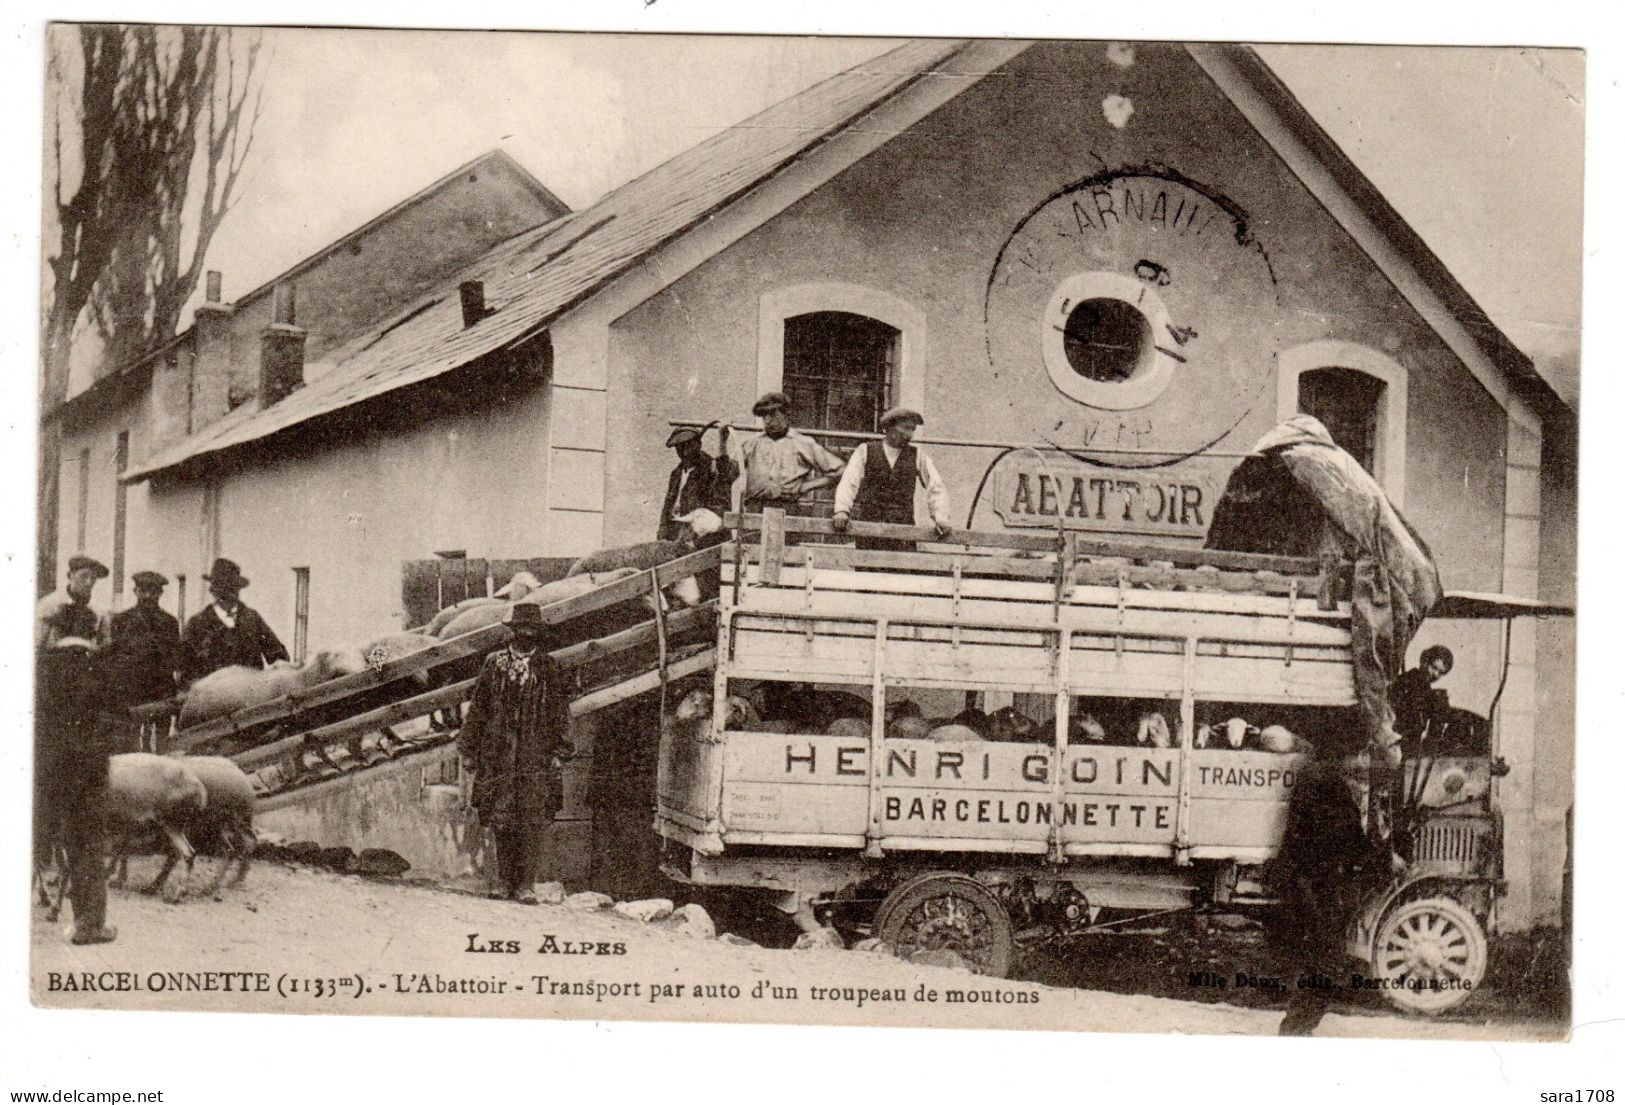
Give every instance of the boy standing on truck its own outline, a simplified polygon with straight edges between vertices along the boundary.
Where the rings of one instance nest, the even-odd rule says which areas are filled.
[[[522,602],[514,604],[503,621],[512,635],[508,645],[486,657],[474,687],[465,722],[458,737],[458,750],[471,783],[471,803],[484,827],[492,832],[494,849],[492,898],[504,898],[534,906],[535,860],[542,832],[562,807],[562,765],[572,752],[568,740],[569,694],[558,668],[546,650],[557,638],[536,604]]]

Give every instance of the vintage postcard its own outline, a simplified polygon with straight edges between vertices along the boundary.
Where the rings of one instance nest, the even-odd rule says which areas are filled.
[[[891,39],[495,33],[59,23],[47,30],[30,996],[45,1008],[726,1022],[1546,1041],[1570,1034],[1583,53],[1573,50],[946,38]]]

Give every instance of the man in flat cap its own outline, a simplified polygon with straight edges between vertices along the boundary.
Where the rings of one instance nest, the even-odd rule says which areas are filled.
[[[111,729],[103,648],[109,638],[108,618],[89,604],[96,581],[111,574],[101,562],[83,554],[70,557],[65,587],[40,601],[36,610],[34,849],[36,868],[43,871],[51,861],[55,844],[63,847],[74,919],[72,942],[80,944],[110,942],[117,932],[105,925],[105,876],[100,866],[104,834],[104,814]]]
[[[503,620],[511,635],[507,647],[490,653],[483,662],[457,742],[465,776],[471,780],[471,803],[483,827],[493,833],[492,896],[534,905],[535,862],[541,834],[562,807],[562,766],[572,753],[568,737],[570,692],[548,650],[560,643],[535,603],[515,602]]]
[[[220,668],[235,665],[259,668],[290,657],[287,650],[258,613],[240,601],[240,593],[249,583],[236,563],[226,558],[216,558],[210,572],[204,575],[214,601],[187,621],[182,640],[182,670],[184,681],[190,683]]]
[[[40,600],[36,607],[35,630],[35,649],[52,649],[62,638],[71,637],[87,641],[97,648],[105,646],[109,639],[110,628],[105,613],[90,606],[95,583],[111,574],[106,566],[94,558],[79,553],[68,561],[67,579],[63,587]]]
[[[915,490],[925,490],[927,510],[938,537],[946,537],[951,528],[949,493],[933,462],[910,443],[924,417],[912,409],[897,406],[883,413],[879,424],[885,436],[882,442],[866,442],[858,447],[847,464],[835,494],[833,526],[837,532],[844,532],[851,517],[860,521],[910,525],[915,525]],[[910,551],[915,547],[912,541],[886,538],[857,537],[857,548]]]
[[[111,623],[111,651],[118,674],[119,691],[126,704],[133,706],[171,698],[176,691],[176,677],[180,669],[180,628],[178,620],[160,607],[159,602],[168,579],[157,571],[145,570],[134,573],[131,578],[137,600],[134,606],[114,616]]]
[[[702,507],[721,515],[727,513],[731,505],[731,488],[738,471],[726,454],[727,428],[721,431],[722,456],[714,457],[703,449],[703,434],[716,422],[703,427],[679,427],[672,431],[665,446],[676,450],[678,462],[670,474],[657,529],[656,540],[679,540],[685,527],[675,519]]]
[[[835,481],[845,467],[845,462],[810,437],[791,429],[788,415],[789,401],[782,392],[770,392],[761,396],[752,408],[753,413],[762,419],[763,433],[745,441],[741,448],[745,478],[742,506],[745,511],[758,512],[767,507],[781,507],[788,513],[804,513],[799,507],[804,496]]]

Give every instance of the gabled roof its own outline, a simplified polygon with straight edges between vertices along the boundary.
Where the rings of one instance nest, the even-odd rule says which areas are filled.
[[[313,381],[270,408],[235,412],[173,448],[135,465],[123,479],[134,480],[268,437],[301,423],[450,371],[531,336],[657,249],[686,232],[835,135],[858,126],[866,115],[966,49],[967,41],[913,41],[816,84],[701,143],[608,194],[589,208],[516,236],[404,309],[380,329],[332,353]],[[1406,256],[1504,374],[1537,398],[1563,405],[1530,362],[1487,317],[1427,246],[1323,131],[1250,48],[1208,46],[1223,51],[1259,94],[1271,100],[1320,160]],[[465,328],[456,286],[464,280],[481,280],[490,316]]]
[[[571,209],[505,151],[493,149],[459,166],[338,239],[300,260],[288,269],[234,300],[233,306],[239,308],[269,294],[275,286],[311,269],[325,259],[470,173],[494,166],[508,172],[534,193],[555,218],[568,214]],[[141,371],[152,368],[165,353],[190,339],[190,327],[138,358],[119,366],[99,377],[88,386],[51,410],[42,413],[42,418],[58,418],[115,387],[115,382],[123,381]]]
[[[1413,268],[1421,281],[1465,331],[1487,359],[1503,373],[1511,387],[1544,414],[1572,418],[1573,410],[1534,364],[1494,322],[1424,240],[1312,116],[1251,46],[1190,46],[1200,65],[1204,51],[1222,55],[1266,106],[1279,117],[1290,133],[1328,173],[1373,229]],[[1369,249],[1368,234],[1331,211],[1355,240]],[[1271,134],[1262,135],[1286,157]]]
[[[591,207],[511,239],[403,310],[379,330],[332,353],[321,376],[268,409],[235,412],[161,454],[141,461],[123,478],[137,480],[182,463],[258,440],[322,415],[449,371],[529,336],[648,254],[855,122],[965,47],[964,41],[914,41],[829,78],[708,139],[604,196]],[[490,316],[464,328],[457,286],[465,280],[482,280]]]

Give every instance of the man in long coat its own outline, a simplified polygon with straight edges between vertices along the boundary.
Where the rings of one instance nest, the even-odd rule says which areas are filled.
[[[54,641],[37,654],[36,679],[35,809],[36,856],[59,842],[67,858],[61,876],[68,879],[73,915],[72,944],[108,943],[116,938],[116,930],[106,925],[106,875],[103,864],[109,760],[113,728],[105,712],[111,705],[104,665],[105,653],[98,654],[92,641],[72,633],[72,611],[58,613],[51,627]]]
[[[259,668],[290,657],[287,650],[259,614],[240,601],[240,593],[249,583],[236,563],[226,558],[218,558],[203,579],[209,582],[213,603],[188,620],[183,637],[183,679],[189,683],[223,667],[238,665]]]
[[[176,689],[176,675],[180,668],[180,627],[177,619],[159,606],[159,601],[168,580],[156,571],[140,571],[131,576],[137,600],[134,606],[114,616],[111,623],[112,655],[118,668],[119,688],[131,706],[172,698]]]
[[[556,638],[534,603],[515,603],[504,620],[512,635],[507,647],[485,657],[457,743],[465,771],[472,779],[471,803],[484,827],[492,832],[495,851],[491,896],[534,905],[535,860],[541,834],[562,806],[562,765],[572,752],[568,740],[569,696],[558,669],[545,650]]]

